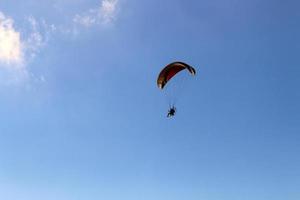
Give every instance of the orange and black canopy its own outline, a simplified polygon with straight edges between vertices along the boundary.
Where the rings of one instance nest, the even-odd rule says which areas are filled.
[[[157,80],[157,84],[160,89],[163,89],[164,87],[167,83],[173,77],[179,72],[186,69],[187,70],[193,75],[197,74],[196,73],[196,71],[194,68],[187,64],[182,62],[175,62],[168,64],[160,73]]]

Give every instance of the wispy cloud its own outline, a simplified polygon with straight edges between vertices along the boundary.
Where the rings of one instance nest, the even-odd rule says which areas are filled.
[[[48,41],[50,32],[54,31],[55,30],[55,26],[53,25],[49,25],[43,20],[38,21],[33,17],[31,16],[27,18],[27,20],[30,25],[30,33],[29,35],[23,43],[24,43],[24,45],[28,60],[30,58],[34,58],[43,46],[45,46],[47,41]]]
[[[100,11],[102,18],[103,22],[105,23],[109,23],[115,20],[116,19],[117,9],[117,5],[118,1],[116,0],[103,0],[101,4]]]
[[[24,81],[36,79],[37,75],[34,74],[30,68],[30,64],[33,60],[46,45],[52,34],[64,34],[77,36],[80,31],[79,26],[88,27],[99,25],[108,25],[112,24],[116,21],[119,10],[119,0],[100,0],[99,5],[95,7],[71,17],[72,23],[67,25],[59,24],[50,24],[42,19],[37,19],[32,16],[27,17],[22,23],[15,23],[12,17],[9,16],[0,11],[0,85],[7,84],[24,82]],[[44,82],[46,78],[37,78],[43,82]],[[20,24],[26,24],[26,26],[20,26]]]
[[[88,27],[99,24],[109,24],[113,23],[116,19],[117,14],[118,10],[118,0],[102,0],[100,5],[99,7],[95,9],[91,9],[81,14],[76,14],[73,19],[73,22],[80,25],[87,27]]]
[[[0,61],[2,64],[1,66],[10,66],[15,65],[19,66],[22,64],[23,60],[23,49],[22,42],[20,36],[20,32],[17,31],[14,27],[14,22],[12,18],[6,17],[1,11],[0,14]]]
[[[34,17],[28,17],[26,21],[27,21],[28,26],[26,26],[26,30],[19,30],[15,28],[14,21],[12,18],[7,16],[0,12],[0,80],[0,84],[10,85],[18,83],[23,82],[34,77],[33,73],[29,71],[28,65],[46,43],[48,39],[49,34],[56,27],[52,25],[48,25],[44,20],[37,21]]]

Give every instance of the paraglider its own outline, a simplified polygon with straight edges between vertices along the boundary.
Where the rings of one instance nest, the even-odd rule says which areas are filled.
[[[173,105],[169,110],[167,116],[168,118],[174,116],[176,112],[176,109]]]
[[[168,82],[180,72],[186,71],[193,76],[196,74],[196,70],[191,66],[185,63],[181,62],[173,62],[164,67],[159,74],[158,78],[157,79],[157,87],[163,91]],[[176,106],[175,108],[174,103],[173,101],[173,105],[169,108],[167,116],[168,118],[174,116],[176,112]]]

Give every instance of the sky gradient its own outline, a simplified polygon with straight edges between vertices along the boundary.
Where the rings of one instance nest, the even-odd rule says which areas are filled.
[[[18,1],[14,0],[0,0],[0,199],[11,200],[99,200],[180,200],[184,199],[193,200],[296,200],[300,199],[300,57],[300,22],[299,3],[295,1],[263,0],[229,0],[193,1],[167,0],[161,1],[115,0],[48,0],[43,2],[35,0]],[[156,86],[156,79],[159,72],[166,64],[178,60],[183,61],[197,68],[197,75],[185,89],[177,104],[178,113],[171,119],[166,118],[168,107],[164,95]]]

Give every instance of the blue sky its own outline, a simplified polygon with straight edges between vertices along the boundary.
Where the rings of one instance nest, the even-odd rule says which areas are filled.
[[[41,2],[36,0],[17,1],[13,0],[0,0],[0,17],[0,198],[8,200],[82,200],[91,199],[120,200],[180,199],[199,200],[251,200],[280,199],[295,200],[300,198],[300,91],[300,62],[298,54],[300,45],[300,15],[298,10],[300,3],[295,1],[243,0],[182,1],[176,0],[154,1],[120,0],[50,0]],[[156,78],[162,67],[176,60],[187,62],[197,69],[197,75],[186,88],[177,105],[178,114],[170,120],[165,117],[168,107],[164,94],[156,87]]]

